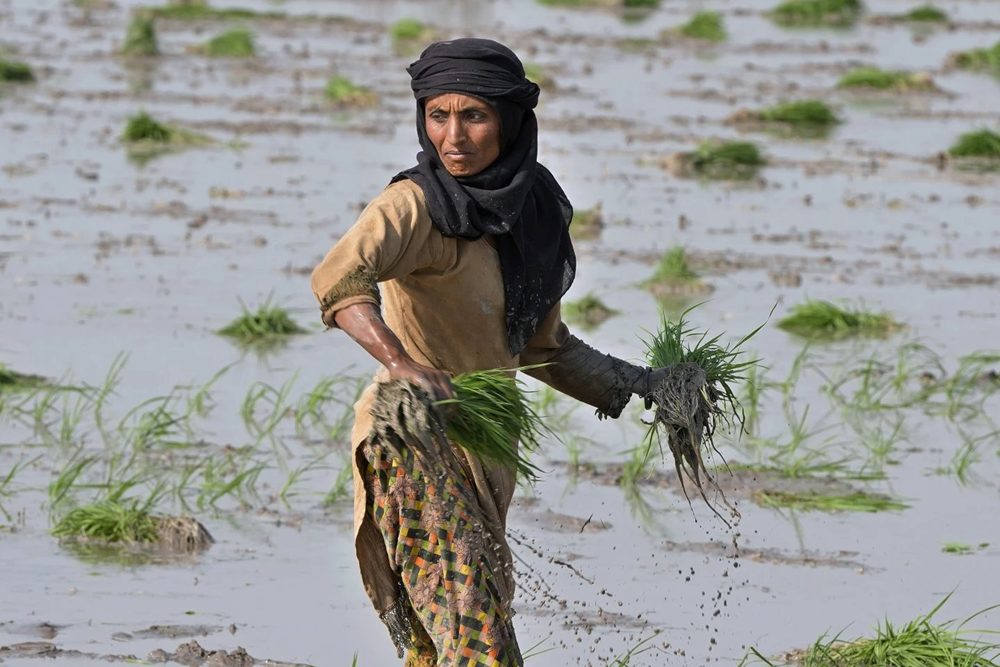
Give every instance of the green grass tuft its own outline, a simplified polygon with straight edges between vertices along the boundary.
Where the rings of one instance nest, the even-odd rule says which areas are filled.
[[[35,81],[35,76],[30,66],[26,63],[8,60],[0,56],[0,82],[21,83],[29,83]]]
[[[195,51],[211,57],[230,58],[250,58],[256,56],[256,50],[253,33],[245,29],[234,29],[220,34],[196,48]]]
[[[0,391],[20,391],[40,386],[45,384],[45,379],[40,376],[19,373],[10,369],[3,364],[0,364]]]
[[[523,388],[523,384],[506,370],[496,369],[458,375],[451,380],[456,398],[441,404],[455,404],[456,412],[447,425],[448,437],[475,455],[490,458],[517,471],[518,475],[529,481],[536,480],[539,470],[528,458],[528,454],[538,449],[542,435],[546,429]]]
[[[961,555],[968,555],[974,552],[976,548],[975,546],[967,544],[955,542],[947,542],[942,547],[942,552],[945,553]]]
[[[652,276],[648,279],[647,284],[660,284],[664,283],[678,285],[684,285],[701,282],[701,276],[690,267],[685,249],[681,246],[675,245],[668,250],[660,260]]]
[[[764,507],[781,508],[803,511],[846,512],[865,512],[900,511],[908,508],[908,506],[890,497],[857,491],[849,494],[835,494],[829,495],[816,492],[793,492],[762,490],[755,494],[756,501]]]
[[[983,48],[957,53],[951,57],[952,62],[959,68],[974,71],[991,71],[1000,75],[1000,41],[993,46],[988,48]]]
[[[417,19],[405,18],[395,22],[390,28],[391,37],[396,41],[414,41],[419,40],[428,33],[428,29],[426,25]]]
[[[565,303],[562,307],[562,315],[569,323],[576,323],[585,328],[591,328],[596,326],[620,312],[609,307],[593,293],[589,293],[578,300]]]
[[[728,141],[724,142],[704,142],[695,152],[683,154],[684,172],[688,172],[711,179],[738,180],[752,177],[760,166],[765,165],[766,161],[755,144],[749,142]]]
[[[818,100],[804,100],[784,103],[760,110],[757,114],[759,121],[785,123],[796,125],[825,126],[838,124],[840,120],[828,105]]]
[[[159,51],[153,16],[140,12],[133,17],[128,27],[124,42],[121,48],[121,55],[136,57],[151,57],[159,55]]]
[[[915,22],[929,22],[948,23],[950,19],[947,13],[942,10],[930,5],[926,5],[914,9],[903,15],[904,20]]]
[[[170,126],[160,123],[154,119],[145,111],[141,111],[137,115],[129,118],[122,136],[122,140],[128,143],[146,142],[153,143],[170,143],[175,137],[175,132]]]
[[[570,231],[571,235],[574,239],[585,240],[593,240],[600,236],[604,226],[602,208],[599,204],[594,207],[589,209],[575,209],[573,215],[570,226]]]
[[[534,63],[526,63],[523,65],[526,78],[541,87],[552,87],[554,84],[554,80],[541,65]]]
[[[271,19],[279,20],[289,18],[287,14],[280,12],[260,12],[249,9],[236,7],[226,8],[214,8],[205,3],[172,3],[165,6],[143,8],[143,11],[155,17],[160,18],[179,20],[238,20]]]
[[[828,301],[811,300],[804,303],[793,306],[790,314],[777,323],[777,327],[794,334],[811,338],[840,338],[854,336],[884,336],[903,327],[896,321],[887,313],[874,313],[857,309],[844,309]]]
[[[842,76],[837,85],[838,88],[848,88],[852,89],[863,88],[879,90],[892,90],[900,92],[933,90],[935,86],[929,75],[902,71],[887,71],[872,67],[863,67],[851,71]]]
[[[61,518],[52,530],[54,536],[62,538],[83,538],[104,540],[110,542],[139,543],[151,543],[157,540],[158,519],[149,513],[148,508],[139,505],[138,500],[105,500],[75,508]]]
[[[981,615],[996,608],[984,610],[960,622],[950,621],[938,624],[934,622],[934,617],[951,596],[950,594],[929,613],[901,626],[895,626],[886,620],[877,625],[875,638],[861,638],[850,641],[841,640],[840,635],[834,637],[822,636],[805,652],[797,652],[782,664],[793,662],[800,667],[1000,667],[1000,643],[994,642],[997,632],[968,629],[967,625]],[[738,667],[754,664],[776,666],[755,648],[751,648]]]
[[[716,12],[698,12],[685,24],[678,28],[678,32],[690,38],[695,39],[720,42],[725,40],[727,36],[721,15]]]
[[[269,298],[253,313],[241,302],[242,314],[226,326],[216,331],[220,335],[234,338],[245,344],[256,344],[270,342],[290,336],[309,333],[292,319],[287,311],[279,307],[272,306]]]
[[[371,106],[377,102],[377,96],[367,88],[357,85],[345,76],[334,76],[329,79],[325,88],[324,93],[327,99],[338,104],[353,106]]]
[[[860,0],[788,0],[771,10],[770,16],[776,23],[788,25],[825,26],[844,26],[854,24],[864,9]]]
[[[961,135],[958,140],[949,150],[949,154],[953,157],[972,157],[1000,159],[1000,134],[986,129]]]

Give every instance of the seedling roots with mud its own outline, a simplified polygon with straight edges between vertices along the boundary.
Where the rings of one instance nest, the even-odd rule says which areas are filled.
[[[719,426],[737,426],[742,432],[744,416],[733,386],[746,379],[747,371],[758,362],[741,358],[743,345],[761,329],[762,325],[735,343],[725,346],[719,345],[720,335],[709,338],[707,332],[697,332],[684,320],[690,309],[679,316],[676,323],[664,315],[660,331],[646,341],[648,363],[652,368],[671,367],[673,372],[647,397],[655,407],[654,419],[647,437],[649,447],[655,438],[663,451],[662,442],[666,439],[682,489],[690,505],[690,500],[684,478],[689,478],[705,502],[726,525],[730,525],[706,495],[706,483],[733,518],[740,514],[729,502],[705,464],[705,453],[718,452],[714,444],[714,436]]]

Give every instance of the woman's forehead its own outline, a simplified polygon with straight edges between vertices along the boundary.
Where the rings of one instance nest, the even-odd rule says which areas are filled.
[[[459,93],[443,93],[429,97],[425,102],[425,108],[451,108],[459,110],[466,109],[487,109],[491,108],[489,104],[481,99],[476,97]]]

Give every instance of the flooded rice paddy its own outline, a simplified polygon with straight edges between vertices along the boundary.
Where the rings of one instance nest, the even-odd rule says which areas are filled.
[[[744,401],[750,431],[737,441],[721,437],[718,480],[743,517],[730,532],[702,505],[687,506],[671,466],[637,456],[647,418],[635,405],[617,422],[601,422],[566,398],[545,405],[557,434],[535,460],[548,474],[518,495],[508,526],[520,569],[516,629],[530,666],[603,665],[647,639],[632,665],[736,664],[752,645],[768,656],[807,646],[825,632],[863,636],[881,617],[907,622],[953,592],[942,617],[962,618],[1000,601],[1000,433],[995,422],[1000,321],[1000,174],[939,157],[963,132],[1000,127],[1000,78],[946,67],[950,54],[1000,41],[1000,5],[993,1],[941,2],[953,25],[923,28],[879,19],[913,9],[907,1],[879,0],[849,29],[778,28],[763,0],[672,2],[645,14],[542,6],[531,0],[241,1],[237,6],[281,15],[237,20],[157,20],[158,58],[118,56],[135,1],[0,2],[0,47],[9,59],[30,63],[36,82],[0,85],[0,362],[15,371],[49,378],[49,386],[0,394],[0,642],[0,662],[17,666],[50,657],[74,666],[140,659],[175,663],[351,665],[396,665],[391,643],[361,588],[352,545],[350,486],[345,484],[350,403],[374,364],[341,333],[323,333],[307,273],[416,149],[407,74],[413,51],[390,37],[390,26],[401,18],[419,18],[438,36],[480,35],[500,38],[545,74],[539,152],[580,210],[600,206],[603,229],[577,244],[580,270],[570,300],[592,292],[619,313],[580,335],[601,350],[637,360],[662,305],[642,284],[666,250],[679,243],[712,291],[688,295],[707,302],[689,315],[696,327],[742,336],[774,315],[748,346],[767,368]],[[105,495],[110,480],[163,513],[195,515],[216,539],[207,550],[181,553],[60,541],[49,532],[69,508]],[[805,299],[839,300],[890,314],[906,326],[885,336],[808,343],[773,325]],[[754,177],[736,182],[673,177],[663,165],[668,155],[720,139],[755,141],[769,161]],[[798,139],[725,122],[735,112],[803,97],[824,100],[843,121],[822,138]],[[262,350],[246,350],[213,332],[269,298],[309,331]],[[215,142],[153,155],[130,153],[119,140],[127,120],[141,110]],[[845,72],[865,65],[929,74],[933,91],[849,92],[835,85]],[[214,60],[189,49],[234,26],[254,31],[257,57]],[[705,8],[721,12],[729,39],[707,45],[668,32]],[[376,94],[357,106],[331,104],[322,92],[333,75],[345,76]],[[1000,629],[1000,613],[978,617],[976,627]],[[683,306],[683,295],[668,295],[668,309]]]

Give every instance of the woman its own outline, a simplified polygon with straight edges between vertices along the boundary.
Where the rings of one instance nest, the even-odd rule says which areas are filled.
[[[381,363],[375,381],[406,378],[439,400],[453,396],[448,376],[475,370],[549,364],[528,374],[597,409],[599,416],[618,417],[633,393],[647,395],[663,370],[649,371],[597,352],[570,334],[561,320],[559,302],[574,280],[576,262],[568,230],[572,206],[551,173],[537,162],[536,85],[526,80],[521,62],[508,48],[487,39],[463,39],[433,44],[408,68],[417,105],[418,165],[398,174],[312,273],[312,286],[327,326],[342,329]],[[353,432],[356,548],[365,587],[408,667],[470,665],[513,667],[522,664],[510,619],[514,587],[511,555],[505,539],[505,520],[516,482],[514,471],[475,458],[456,446],[464,466],[449,479],[472,490],[476,516],[486,518],[482,530],[456,492],[436,487],[389,456],[372,434],[373,383],[358,402]]]

